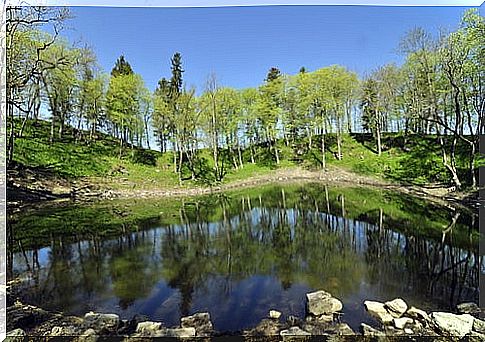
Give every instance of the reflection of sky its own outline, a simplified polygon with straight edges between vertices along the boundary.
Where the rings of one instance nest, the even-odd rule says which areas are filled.
[[[109,261],[132,252],[141,257],[144,263],[162,265],[162,242],[166,237],[169,227],[176,235],[194,228],[179,224],[136,232],[114,239],[101,241],[99,247],[101,251],[100,275],[105,281],[102,289],[85,289],[80,279],[72,279],[75,289],[70,307],[62,308],[74,314],[83,314],[88,311],[115,312],[127,319],[138,313],[163,322],[167,325],[175,325],[179,323],[182,295],[178,290],[170,287],[164,279],[162,274],[154,274],[157,278],[147,293],[131,302],[127,308],[120,307],[120,299],[116,295],[113,285],[114,280],[109,271]],[[202,285],[194,289],[190,308],[191,313],[209,311],[218,330],[236,330],[252,326],[267,315],[270,309],[277,309],[286,316],[290,315],[303,316],[305,308],[305,293],[314,290],[300,278],[296,278],[289,288],[284,289],[281,281],[276,274],[253,274],[243,279],[231,279],[219,274],[211,274]],[[368,230],[377,230],[377,226],[356,220],[347,219],[326,213],[303,212],[293,209],[284,210],[257,207],[248,212],[242,212],[240,216],[228,217],[227,225],[222,222],[202,223],[202,230],[208,229],[210,238],[217,237],[220,231],[241,229],[244,221],[252,225],[252,234],[262,234],[262,222],[270,219],[268,225],[275,227],[283,222],[289,226],[292,238],[295,238],[295,228],[303,219],[302,215],[306,215],[305,221],[319,225],[324,229],[329,227],[340,232],[340,242],[347,243],[347,239],[356,238],[355,251],[359,256],[356,263],[362,263],[364,271],[367,266],[366,257]],[[408,275],[393,279],[379,279],[375,284],[365,272],[354,290],[340,298],[344,304],[344,321],[357,328],[360,322],[369,321],[362,304],[365,299],[385,301],[402,296],[403,283]],[[31,285],[38,281],[40,286],[49,287],[52,280],[48,280],[55,259],[49,246],[38,251],[40,270],[38,280],[34,279]],[[81,258],[87,258],[92,251],[92,241],[83,241],[69,246],[69,265],[75,270],[81,269]],[[28,267],[33,268],[33,251],[26,251],[29,267],[22,252],[14,255],[14,274],[27,274]],[[392,247],[402,251],[405,247],[406,237],[398,232],[386,230],[389,234],[388,241]],[[420,289],[408,288],[406,300],[411,304],[423,308],[424,293],[419,293]],[[47,305],[63,305],[55,302],[59,298],[49,298],[46,294],[45,298],[37,298],[38,301],[46,301]],[[128,241],[142,241],[135,248],[127,249]],[[466,255],[466,251],[459,251],[455,257],[460,259]],[[301,264],[299,272],[308,271],[308,265]],[[116,251],[120,243],[124,248],[124,252]],[[132,269],[136,273],[147,271],[142,269]],[[350,279],[337,279],[338,282],[346,282]],[[250,220],[245,220],[242,215]]]

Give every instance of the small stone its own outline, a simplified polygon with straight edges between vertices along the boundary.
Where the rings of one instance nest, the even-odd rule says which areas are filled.
[[[98,332],[102,332],[103,334],[108,333],[112,333],[116,332],[120,322],[119,316],[115,314],[106,314],[90,312],[85,314],[84,319],[84,324],[86,328],[91,328]]]
[[[91,328],[86,330],[79,336],[78,341],[79,342],[95,342],[97,341],[99,337],[96,332],[92,329]]]
[[[27,336],[24,330],[20,329],[15,329],[6,333],[6,337],[5,341],[10,342],[21,342],[26,340],[26,336]]]
[[[350,326],[346,323],[339,323],[336,327],[339,336],[340,335],[355,335],[355,333]]]
[[[405,328],[404,331],[406,334],[414,334],[414,331],[413,330],[409,328]]]
[[[392,323],[394,318],[386,309],[384,304],[379,302],[373,301],[366,301],[365,300],[364,305],[366,309],[371,316],[375,318],[381,323],[385,325],[391,324]]]
[[[210,319],[210,315],[207,311],[203,313],[197,313],[191,316],[183,317],[181,319],[181,328],[189,328],[191,327],[195,328],[197,336],[206,336],[204,337],[210,336],[213,330],[213,326]]]
[[[485,332],[485,321],[475,318],[473,324],[473,330],[480,333],[484,334]]]
[[[282,313],[276,310],[270,310],[269,313],[269,317],[273,319],[279,319],[281,317]]]
[[[331,294],[322,290],[306,294],[307,300],[307,308],[309,313],[318,316],[324,314],[332,314],[341,310],[342,310],[343,306],[340,300],[333,298]]]
[[[405,324],[409,324],[413,323],[413,319],[405,317],[401,317],[403,318],[394,318],[393,323],[394,321],[394,326],[398,329],[405,329],[403,328],[407,325]]]
[[[162,323],[158,322],[146,321],[138,323],[138,324],[136,328],[136,333],[138,333],[142,335],[150,336],[159,332],[162,328]]]
[[[457,305],[457,310],[459,313],[466,314],[476,314],[481,312],[481,311],[477,304],[472,302],[465,302],[467,303],[462,303]]]
[[[361,323],[361,328],[364,336],[384,336],[385,334],[385,333],[374,328],[364,323]]]
[[[423,310],[415,308],[416,307],[411,307],[411,308],[407,310],[406,315],[413,318],[427,323],[428,322],[430,321],[429,315]]]
[[[195,337],[196,335],[196,329],[192,327],[187,327],[189,328],[180,328],[166,329],[165,334],[162,336],[173,337],[181,337],[179,338]]]
[[[474,324],[474,317],[468,314],[457,315],[452,313],[444,312],[434,312],[430,315],[435,325],[441,332],[454,336],[462,337],[471,332]]]
[[[400,298],[396,298],[395,300],[389,301],[384,304],[386,308],[392,316],[396,317],[396,318],[400,317],[405,313],[408,308],[408,307],[404,300]]]
[[[304,330],[303,330],[297,326],[294,326],[280,332],[280,336],[284,337],[287,336],[308,336],[312,335],[308,332]]]

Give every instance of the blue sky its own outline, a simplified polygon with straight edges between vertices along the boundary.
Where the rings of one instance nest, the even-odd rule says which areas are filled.
[[[100,65],[106,72],[110,71],[119,55],[123,53],[136,72],[142,75],[148,87],[153,90],[161,76],[170,77],[170,58],[176,50],[181,52],[185,70],[184,78],[188,86],[194,86],[200,91],[204,86],[206,77],[214,71],[222,85],[238,88],[256,86],[261,83],[270,67],[275,66],[285,73],[295,74],[304,65],[309,71],[333,64],[340,64],[362,75],[380,65],[390,62],[402,63],[402,58],[396,50],[400,38],[410,29],[419,26],[436,33],[440,28],[455,29],[466,7],[388,7],[366,6],[259,6],[255,7],[186,8],[123,8],[101,7],[72,7],[75,18],[69,21],[70,29],[63,33],[72,41],[81,41],[89,44],[95,51]]]

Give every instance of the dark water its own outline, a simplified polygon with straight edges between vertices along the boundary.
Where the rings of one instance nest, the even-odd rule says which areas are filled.
[[[478,301],[478,267],[477,220],[470,214],[437,207],[420,200],[389,193],[358,189],[341,189],[312,184],[303,186],[273,186],[255,190],[174,202],[158,203],[153,214],[145,214],[137,227],[124,225],[131,218],[139,213],[128,204],[106,204],[89,207],[89,216],[84,208],[50,208],[41,212],[21,213],[11,219],[12,251],[11,275],[26,278],[20,293],[24,301],[46,308],[81,315],[88,311],[113,312],[128,320],[135,314],[146,315],[169,326],[178,324],[181,316],[202,311],[209,311],[216,329],[234,331],[254,326],[274,308],[286,315],[305,315],[305,293],[322,288],[330,292],[344,303],[344,320],[356,329],[361,322],[370,322],[363,308],[364,299],[387,301],[399,296],[412,305],[427,309],[451,309],[460,301]],[[104,215],[109,211],[116,212],[122,231],[104,235],[90,232],[83,234],[76,232],[90,223],[100,231],[109,224]],[[58,236],[56,228],[63,224],[72,228],[74,234]],[[41,236],[48,236],[48,242],[43,244]],[[450,228],[443,238],[442,230]],[[31,249],[37,240],[39,248]],[[138,207],[151,208],[148,203]],[[29,229],[35,233],[25,234]]]

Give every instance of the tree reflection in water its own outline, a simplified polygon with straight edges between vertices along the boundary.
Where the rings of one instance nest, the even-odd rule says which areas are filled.
[[[372,195],[384,197],[371,206],[364,204],[370,197],[360,198],[351,192],[319,186],[281,187],[275,186],[259,194],[217,195],[195,200],[184,200],[174,215],[179,222],[125,233],[116,238],[84,237],[73,243],[64,242],[62,238],[51,237],[51,246],[27,251],[21,246],[20,251],[14,254],[11,273],[30,275],[21,293],[24,300],[47,308],[78,314],[91,310],[117,312],[127,319],[136,312],[177,325],[179,317],[200,310],[210,310],[218,329],[241,329],[257,322],[272,308],[280,309],[286,314],[304,314],[304,292],[314,289],[325,289],[343,300],[347,318],[356,322],[364,316],[361,303],[367,299],[387,300],[399,296],[420,307],[451,308],[460,300],[478,300],[478,249],[472,237],[476,230],[473,216],[458,212],[453,215],[441,208],[433,207],[431,213],[439,218],[438,222],[448,222],[436,237],[421,234],[432,222],[411,215],[429,215],[426,209],[408,199],[397,199],[378,192]],[[397,209],[410,210],[411,218],[400,219]],[[424,226],[417,230],[411,225],[421,221]],[[231,324],[225,318],[230,312],[232,316]]]

